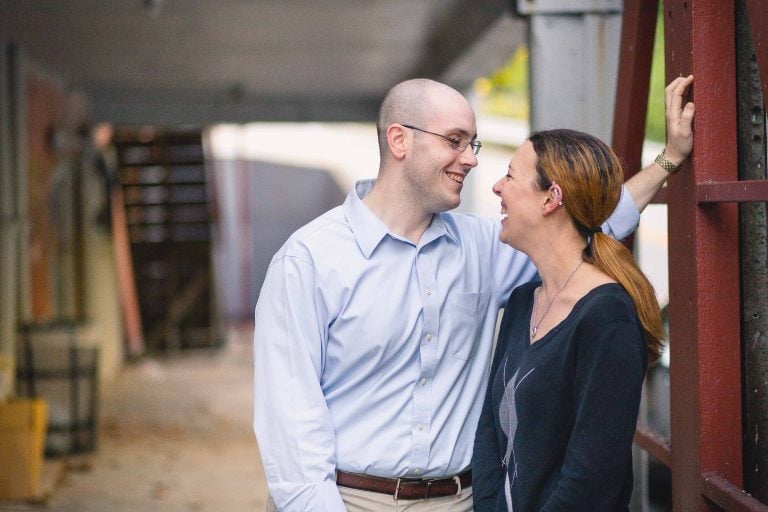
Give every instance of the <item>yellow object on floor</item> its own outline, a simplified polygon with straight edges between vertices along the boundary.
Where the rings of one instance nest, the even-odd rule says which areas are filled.
[[[40,480],[44,454],[45,437],[47,425],[47,404],[42,400],[13,400],[5,403],[0,403],[0,469],[0,500],[11,500],[37,498],[40,493]]]
[[[15,375],[14,359],[6,355],[0,355],[0,404],[6,402],[12,393],[12,386]]]

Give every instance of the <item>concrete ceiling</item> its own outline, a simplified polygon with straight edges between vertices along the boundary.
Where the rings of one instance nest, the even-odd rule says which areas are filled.
[[[338,120],[372,120],[384,92],[396,82],[413,77],[431,77],[465,90],[476,77],[489,74],[511,56],[516,46],[525,40],[525,21],[512,15],[507,0],[0,0],[0,28],[5,38],[18,43],[32,65],[58,77],[71,89],[83,92],[92,104],[94,119],[121,123],[202,124],[214,122]]]

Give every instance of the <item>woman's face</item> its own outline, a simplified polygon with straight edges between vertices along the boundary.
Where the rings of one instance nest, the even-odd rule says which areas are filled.
[[[526,141],[513,156],[509,164],[507,174],[500,179],[493,187],[493,192],[501,198],[501,219],[502,229],[500,235],[500,241],[521,249],[520,245],[529,235],[534,233],[538,221],[542,216],[542,207],[545,203],[546,197],[546,191],[539,190],[536,184],[537,176],[536,168],[537,156],[530,141]]]

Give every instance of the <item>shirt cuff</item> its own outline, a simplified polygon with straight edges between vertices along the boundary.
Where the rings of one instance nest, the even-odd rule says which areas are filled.
[[[335,482],[330,480],[314,484],[274,483],[269,483],[269,492],[278,510],[288,512],[296,511],[319,512],[347,512]]]

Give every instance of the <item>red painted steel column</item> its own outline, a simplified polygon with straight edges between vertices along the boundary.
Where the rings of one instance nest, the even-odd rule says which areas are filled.
[[[657,14],[657,4],[646,0],[625,0],[622,21],[622,30],[612,139],[611,143],[614,150],[623,160],[625,165],[625,181],[635,174],[640,167],[646,120],[653,48]]]
[[[622,29],[611,145],[614,150],[624,163],[624,175],[625,181],[632,177],[640,168],[647,113],[649,89],[658,4],[644,0],[625,0],[622,21]],[[624,240],[624,244],[632,251],[634,244],[634,233]]]
[[[742,432],[740,367],[738,221],[737,205],[728,203],[697,204],[696,182],[737,180],[737,155],[735,43],[735,15],[733,2],[706,0],[665,0],[666,57],[667,81],[679,75],[694,74],[696,109],[693,159],[669,183],[669,243],[670,305],[672,482],[674,511],[711,510],[702,497],[701,473],[717,473],[737,486],[742,486]]]

